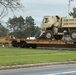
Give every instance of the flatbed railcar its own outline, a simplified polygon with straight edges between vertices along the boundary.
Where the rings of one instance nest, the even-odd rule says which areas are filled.
[[[16,41],[18,40],[14,40],[10,43],[12,43],[12,46],[16,47],[27,48],[31,48],[44,47],[48,47],[61,48],[76,48],[76,41],[74,40],[24,40]]]
[[[28,40],[14,39],[0,38],[0,43],[3,44],[12,44],[13,47],[28,48],[32,48],[43,47],[58,48],[76,48],[76,40],[43,40],[39,39],[33,40]]]

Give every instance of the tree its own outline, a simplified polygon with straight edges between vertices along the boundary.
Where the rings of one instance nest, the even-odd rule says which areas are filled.
[[[9,18],[8,22],[7,23],[8,30],[9,28],[11,30],[11,34],[14,35],[14,36],[19,38],[23,36],[22,33],[25,29],[25,20],[22,16],[18,17],[14,16],[13,18]]]
[[[8,29],[6,29],[0,22],[0,37],[6,37],[8,33]]]
[[[34,19],[30,16],[28,16],[24,19],[22,16],[18,17],[14,16],[13,18],[9,18],[8,23],[7,21],[8,29],[10,29],[11,30],[10,35],[13,35],[17,38],[22,38],[33,37],[37,37],[38,36],[39,28],[40,27],[35,26],[35,24]]]
[[[0,0],[0,12],[1,10],[0,14],[0,18],[2,18],[7,14],[9,9],[12,11],[13,11],[19,8],[19,10],[22,6],[20,2],[20,0]]]
[[[25,27],[24,28],[25,22],[25,21],[23,17],[22,16],[18,17],[14,16],[13,18],[9,18],[8,23],[7,21],[8,28],[12,30],[13,32],[16,31],[23,31]]]
[[[70,16],[73,16],[71,17],[76,18],[76,8],[74,6],[73,11],[74,12],[70,12]]]
[[[31,16],[27,16],[25,20],[26,29],[26,33],[27,37],[33,37],[35,34],[35,25],[34,20]]]

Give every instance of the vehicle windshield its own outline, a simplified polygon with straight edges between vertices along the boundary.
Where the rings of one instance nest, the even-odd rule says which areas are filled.
[[[49,21],[49,19],[48,18],[44,18],[43,21],[43,23],[48,23]]]

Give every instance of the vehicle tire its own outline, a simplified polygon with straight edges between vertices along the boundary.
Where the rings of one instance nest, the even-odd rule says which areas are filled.
[[[13,47],[17,47],[17,41],[15,40],[13,40],[11,44],[12,44]]]
[[[70,36],[72,40],[76,40],[76,30],[72,30],[70,33]]]
[[[51,30],[47,30],[45,33],[45,39],[52,40],[53,38],[53,34]]]
[[[61,40],[63,36],[64,35],[54,35],[54,39],[59,40]]]

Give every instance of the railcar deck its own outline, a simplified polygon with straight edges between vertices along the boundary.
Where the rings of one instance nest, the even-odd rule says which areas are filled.
[[[16,45],[16,46],[24,48],[24,47],[28,48],[32,48],[43,47],[49,47],[62,48],[76,48],[76,41],[74,40],[21,40],[20,42],[14,41],[16,42],[13,41],[12,45],[15,46]],[[19,44],[17,45],[15,44]]]
[[[0,38],[0,43],[12,44],[13,47],[17,47],[26,48],[31,48],[44,47],[57,48],[76,48],[76,40],[26,40],[16,39],[12,39]]]

